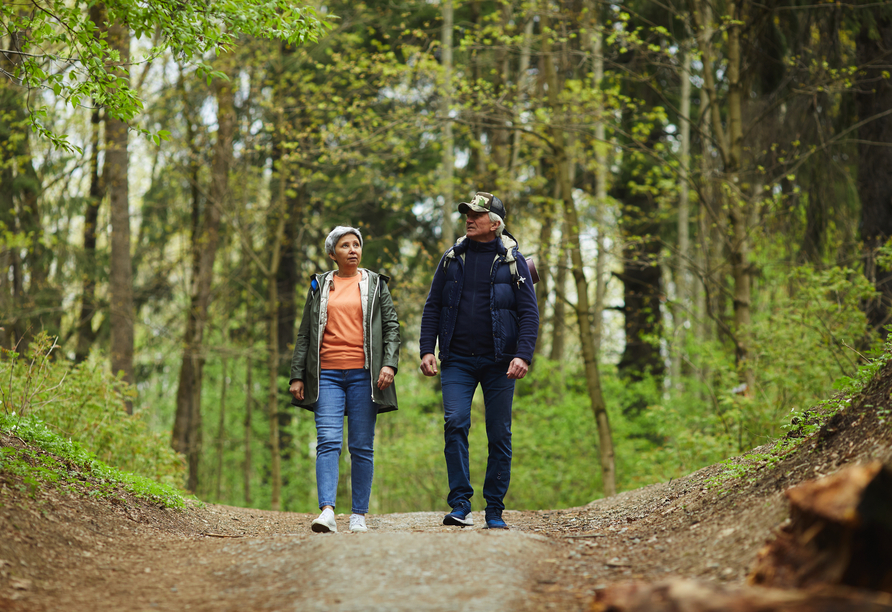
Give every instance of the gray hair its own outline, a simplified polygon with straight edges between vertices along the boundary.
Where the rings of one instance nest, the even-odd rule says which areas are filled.
[[[489,218],[492,223],[498,222],[499,224],[495,231],[496,237],[500,237],[505,229],[505,223],[504,219],[495,213],[489,211]]]
[[[361,248],[363,245],[363,239],[359,229],[347,226],[336,226],[329,234],[325,241],[325,250],[328,255],[333,255],[337,244],[342,237],[348,234],[355,234],[359,239]]]

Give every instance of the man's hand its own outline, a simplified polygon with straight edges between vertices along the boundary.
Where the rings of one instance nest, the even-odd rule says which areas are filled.
[[[389,366],[385,366],[381,368],[377,382],[377,388],[380,390],[384,390],[390,386],[393,382],[395,374],[394,370]]]
[[[299,401],[302,401],[304,398],[304,388],[305,390],[304,382],[300,380],[295,380],[290,386],[289,391],[293,396],[293,397]]]
[[[526,361],[521,358],[514,358],[509,365],[509,368],[507,372],[507,377],[510,379],[523,379],[528,372],[529,366]]]
[[[422,372],[425,376],[435,376],[437,373],[436,357],[431,353],[423,355],[420,368]]]

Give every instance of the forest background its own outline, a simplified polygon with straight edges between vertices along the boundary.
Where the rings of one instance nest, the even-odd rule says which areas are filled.
[[[773,440],[792,425],[808,424],[814,404],[853,377],[889,333],[892,268],[892,2],[788,0],[540,1],[339,1],[302,6],[257,0],[203,4],[113,2],[3,3],[0,69],[0,326],[3,418],[35,418],[114,463],[194,491],[201,499],[233,505],[310,512],[315,510],[315,429],[310,413],[291,406],[286,388],[295,333],[311,274],[331,268],[321,245],[334,224],[360,226],[366,239],[362,265],[388,274],[401,323],[400,411],[379,418],[372,513],[443,509],[446,490],[438,382],[420,375],[417,339],[421,308],[440,254],[464,230],[455,206],[478,190],[495,192],[507,205],[507,228],[536,263],[541,323],[536,358],[529,378],[518,385],[514,408],[514,466],[508,508],[561,508],[684,474]],[[480,424],[471,430],[472,476],[478,486],[487,452]],[[341,477],[340,502],[349,498],[349,478]]]

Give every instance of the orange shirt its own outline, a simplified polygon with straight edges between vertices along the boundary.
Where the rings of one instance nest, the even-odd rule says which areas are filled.
[[[320,350],[320,369],[362,369],[365,365],[365,359],[363,343],[363,327],[361,297],[359,287],[360,275],[348,278],[342,278],[334,275],[334,287],[330,290],[327,311],[327,321]]]

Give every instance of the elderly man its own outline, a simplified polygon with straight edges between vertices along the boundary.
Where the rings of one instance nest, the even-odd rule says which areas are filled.
[[[472,200],[459,205],[458,210],[466,216],[466,234],[447,250],[437,267],[423,312],[420,337],[421,369],[426,376],[434,376],[438,372],[434,351],[438,342],[444,412],[445,456],[450,490],[447,501],[452,510],[443,520],[444,525],[472,526],[468,435],[471,424],[471,403],[478,383],[483,391],[489,452],[483,489],[487,528],[508,528],[502,517],[505,496],[509,486],[512,454],[511,439],[512,405],[515,381],[526,375],[533,356],[539,325],[538,307],[529,268],[514,239],[505,229],[506,212],[502,201],[491,193],[477,192]]]

